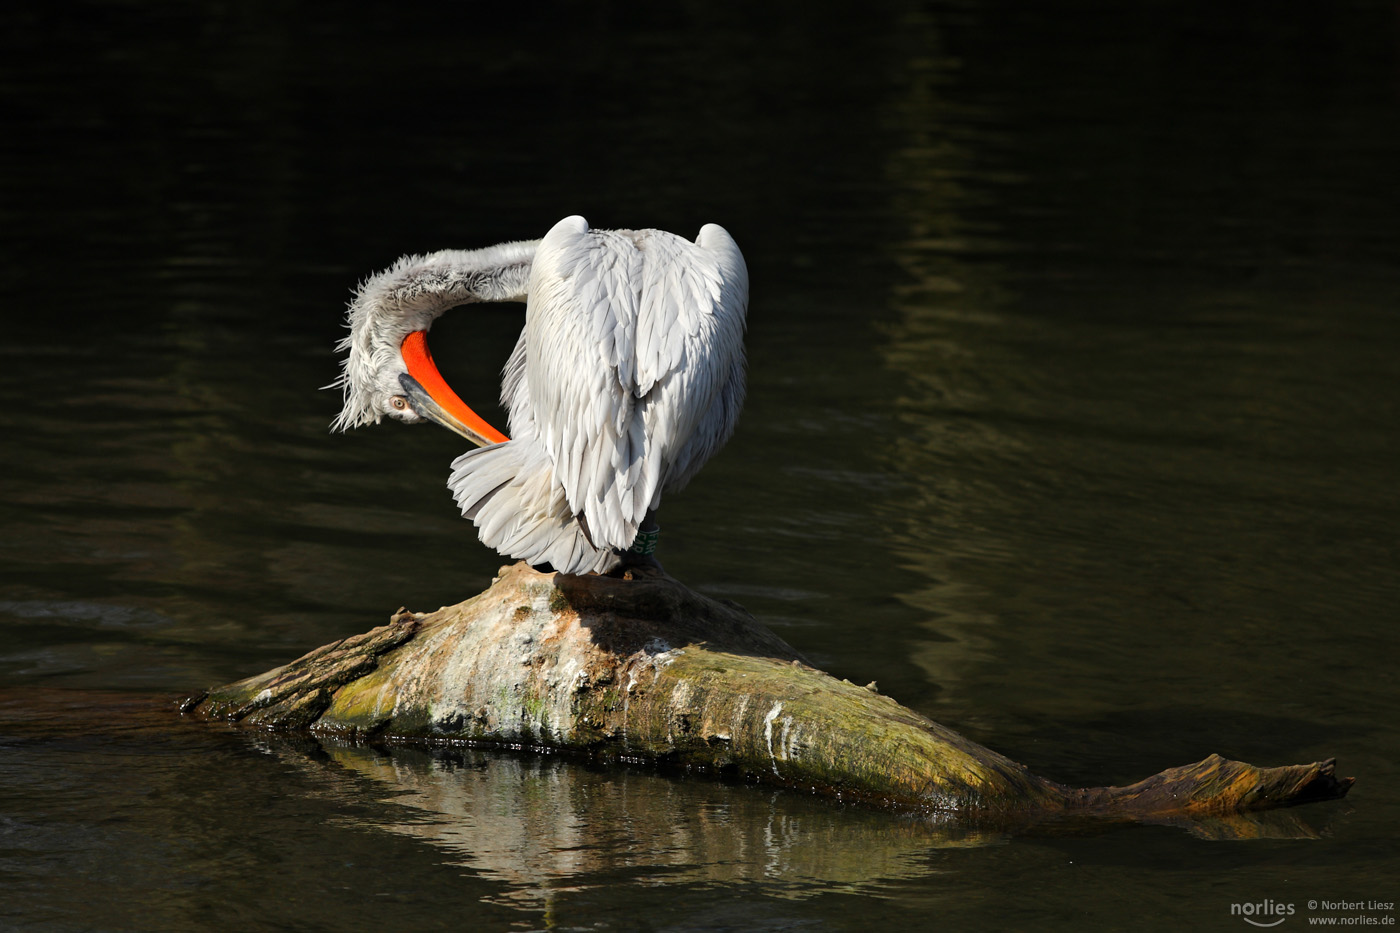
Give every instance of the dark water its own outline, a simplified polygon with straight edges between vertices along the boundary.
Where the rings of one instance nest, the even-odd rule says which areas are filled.
[[[0,13],[0,354],[0,926],[27,929],[1246,929],[1231,903],[1295,903],[1287,928],[1306,923],[1307,901],[1398,901],[1400,522],[1400,17],[1387,4],[1104,4],[1084,2],[716,8],[710,4],[350,10],[298,4],[69,4]],[[1215,752],[1265,765],[1335,757],[1359,782],[1347,801],[1303,808],[1259,824],[1256,840],[1222,842],[1200,825],[998,836],[748,787],[505,754],[380,752],[180,725],[153,698],[240,678],[382,621],[399,605],[428,610],[480,591],[500,563],[457,517],[442,484],[460,444],[446,432],[390,426],[330,437],[334,343],[349,287],[401,253],[532,237],[574,211],[600,226],[727,227],[744,248],[753,278],[750,398],[734,442],[663,513],[667,569],[699,590],[740,600],[806,655],[1065,782],[1120,783]],[[462,395],[485,409],[522,318],[519,306],[462,310],[434,328],[435,354]]]

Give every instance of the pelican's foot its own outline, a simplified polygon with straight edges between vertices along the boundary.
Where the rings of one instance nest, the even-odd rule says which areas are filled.
[[[641,579],[664,576],[665,572],[663,567],[653,554],[641,554],[631,551],[619,552],[619,564],[608,572],[608,576],[619,577],[626,580]]]

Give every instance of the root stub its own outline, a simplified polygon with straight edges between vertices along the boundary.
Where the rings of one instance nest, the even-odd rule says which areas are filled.
[[[1342,797],[1354,779],[1336,777],[1333,761],[1264,769],[1215,755],[1123,787],[1074,789],[1055,783],[866,687],[839,680],[807,665],[801,655],[735,605],[704,598],[658,570],[628,579],[541,573],[519,564],[502,569],[496,582],[478,597],[427,615],[400,611],[385,625],[318,649],[281,668],[194,696],[182,706],[186,714],[266,728],[437,742],[465,740],[488,744],[546,746],[613,758],[662,761],[850,798],[988,817],[1077,813],[1096,818],[1201,819]]]

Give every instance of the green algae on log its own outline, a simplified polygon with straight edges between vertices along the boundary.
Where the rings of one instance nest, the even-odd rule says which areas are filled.
[[[982,815],[1069,811],[1110,818],[1223,814],[1342,797],[1353,779],[1335,777],[1332,761],[1263,769],[1214,756],[1122,788],[1073,789],[1032,774],[1026,768],[874,692],[813,669],[797,652],[736,605],[704,598],[658,570],[636,569],[624,577],[540,573],[521,563],[506,568],[482,595],[427,615],[400,610],[386,626],[317,649],[290,664],[191,698],[181,706],[186,714],[278,730],[300,730],[346,737],[548,747],[586,752],[596,757],[669,763],[852,799]]]

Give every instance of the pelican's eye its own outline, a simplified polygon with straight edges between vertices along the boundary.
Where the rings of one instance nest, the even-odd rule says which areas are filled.
[[[406,411],[410,408],[407,399],[403,396],[395,396],[391,398],[390,403],[393,408],[400,411]]]

